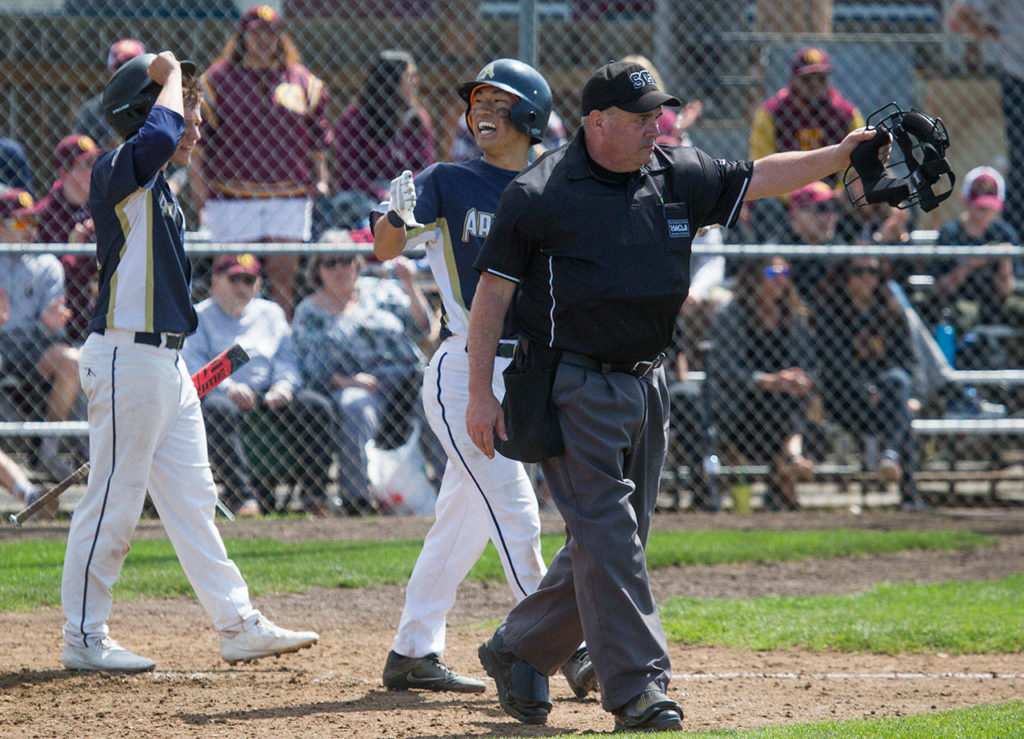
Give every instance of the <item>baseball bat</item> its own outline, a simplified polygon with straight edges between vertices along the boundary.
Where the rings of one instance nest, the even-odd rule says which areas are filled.
[[[199,396],[202,397],[251,359],[240,345],[235,344],[213,359],[194,374],[191,378]],[[14,526],[19,527],[51,501],[58,497],[70,487],[87,478],[91,463],[87,461],[68,476],[41,495],[23,510],[9,516],[9,520]]]

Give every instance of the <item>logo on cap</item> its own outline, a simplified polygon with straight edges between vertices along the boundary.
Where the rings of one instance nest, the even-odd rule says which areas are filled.
[[[629,76],[634,88],[639,89],[648,86],[656,84],[651,74],[645,69],[633,72]]]

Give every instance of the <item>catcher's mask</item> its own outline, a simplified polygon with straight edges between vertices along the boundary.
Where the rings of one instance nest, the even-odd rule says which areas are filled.
[[[917,110],[904,111],[897,103],[892,102],[869,115],[866,125],[879,131],[875,137],[858,145],[850,156],[851,165],[846,169],[843,179],[846,191],[855,207],[883,202],[902,210],[917,204],[925,211],[931,211],[952,194],[956,178],[944,156],[949,144],[948,131],[940,118],[933,118]],[[902,156],[890,161],[888,168],[878,158],[878,151],[891,141]],[[850,185],[860,180],[863,193],[856,196]],[[945,177],[947,183],[936,192],[935,187]]]

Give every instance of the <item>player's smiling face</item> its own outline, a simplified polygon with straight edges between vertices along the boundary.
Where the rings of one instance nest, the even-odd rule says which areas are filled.
[[[177,165],[184,166],[189,164],[193,148],[201,138],[200,127],[202,120],[199,105],[188,107],[184,110],[184,131],[177,148],[170,161]]]
[[[478,146],[485,152],[506,144],[516,138],[524,135],[515,129],[510,119],[510,109],[519,100],[516,96],[494,87],[486,86],[475,91],[470,111],[473,136]]]

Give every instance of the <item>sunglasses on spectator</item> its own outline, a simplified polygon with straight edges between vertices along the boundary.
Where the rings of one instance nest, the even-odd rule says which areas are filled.
[[[799,206],[800,211],[816,214],[834,214],[838,212],[837,207],[832,203],[821,203],[807,206]]]
[[[321,260],[320,265],[327,268],[333,268],[338,265],[345,266],[349,266],[354,262],[355,258],[351,256],[338,256],[334,257],[328,257]]]
[[[253,275],[242,273],[230,275],[228,276],[229,281],[234,284],[244,284],[250,287],[256,285],[257,277]]]
[[[850,269],[849,274],[852,276],[864,276],[868,275],[879,276],[881,271],[878,267],[868,266],[855,266]]]
[[[770,280],[782,277],[787,277],[790,272],[789,267],[783,266],[770,265],[770,266],[764,268],[764,274],[765,278]]]

